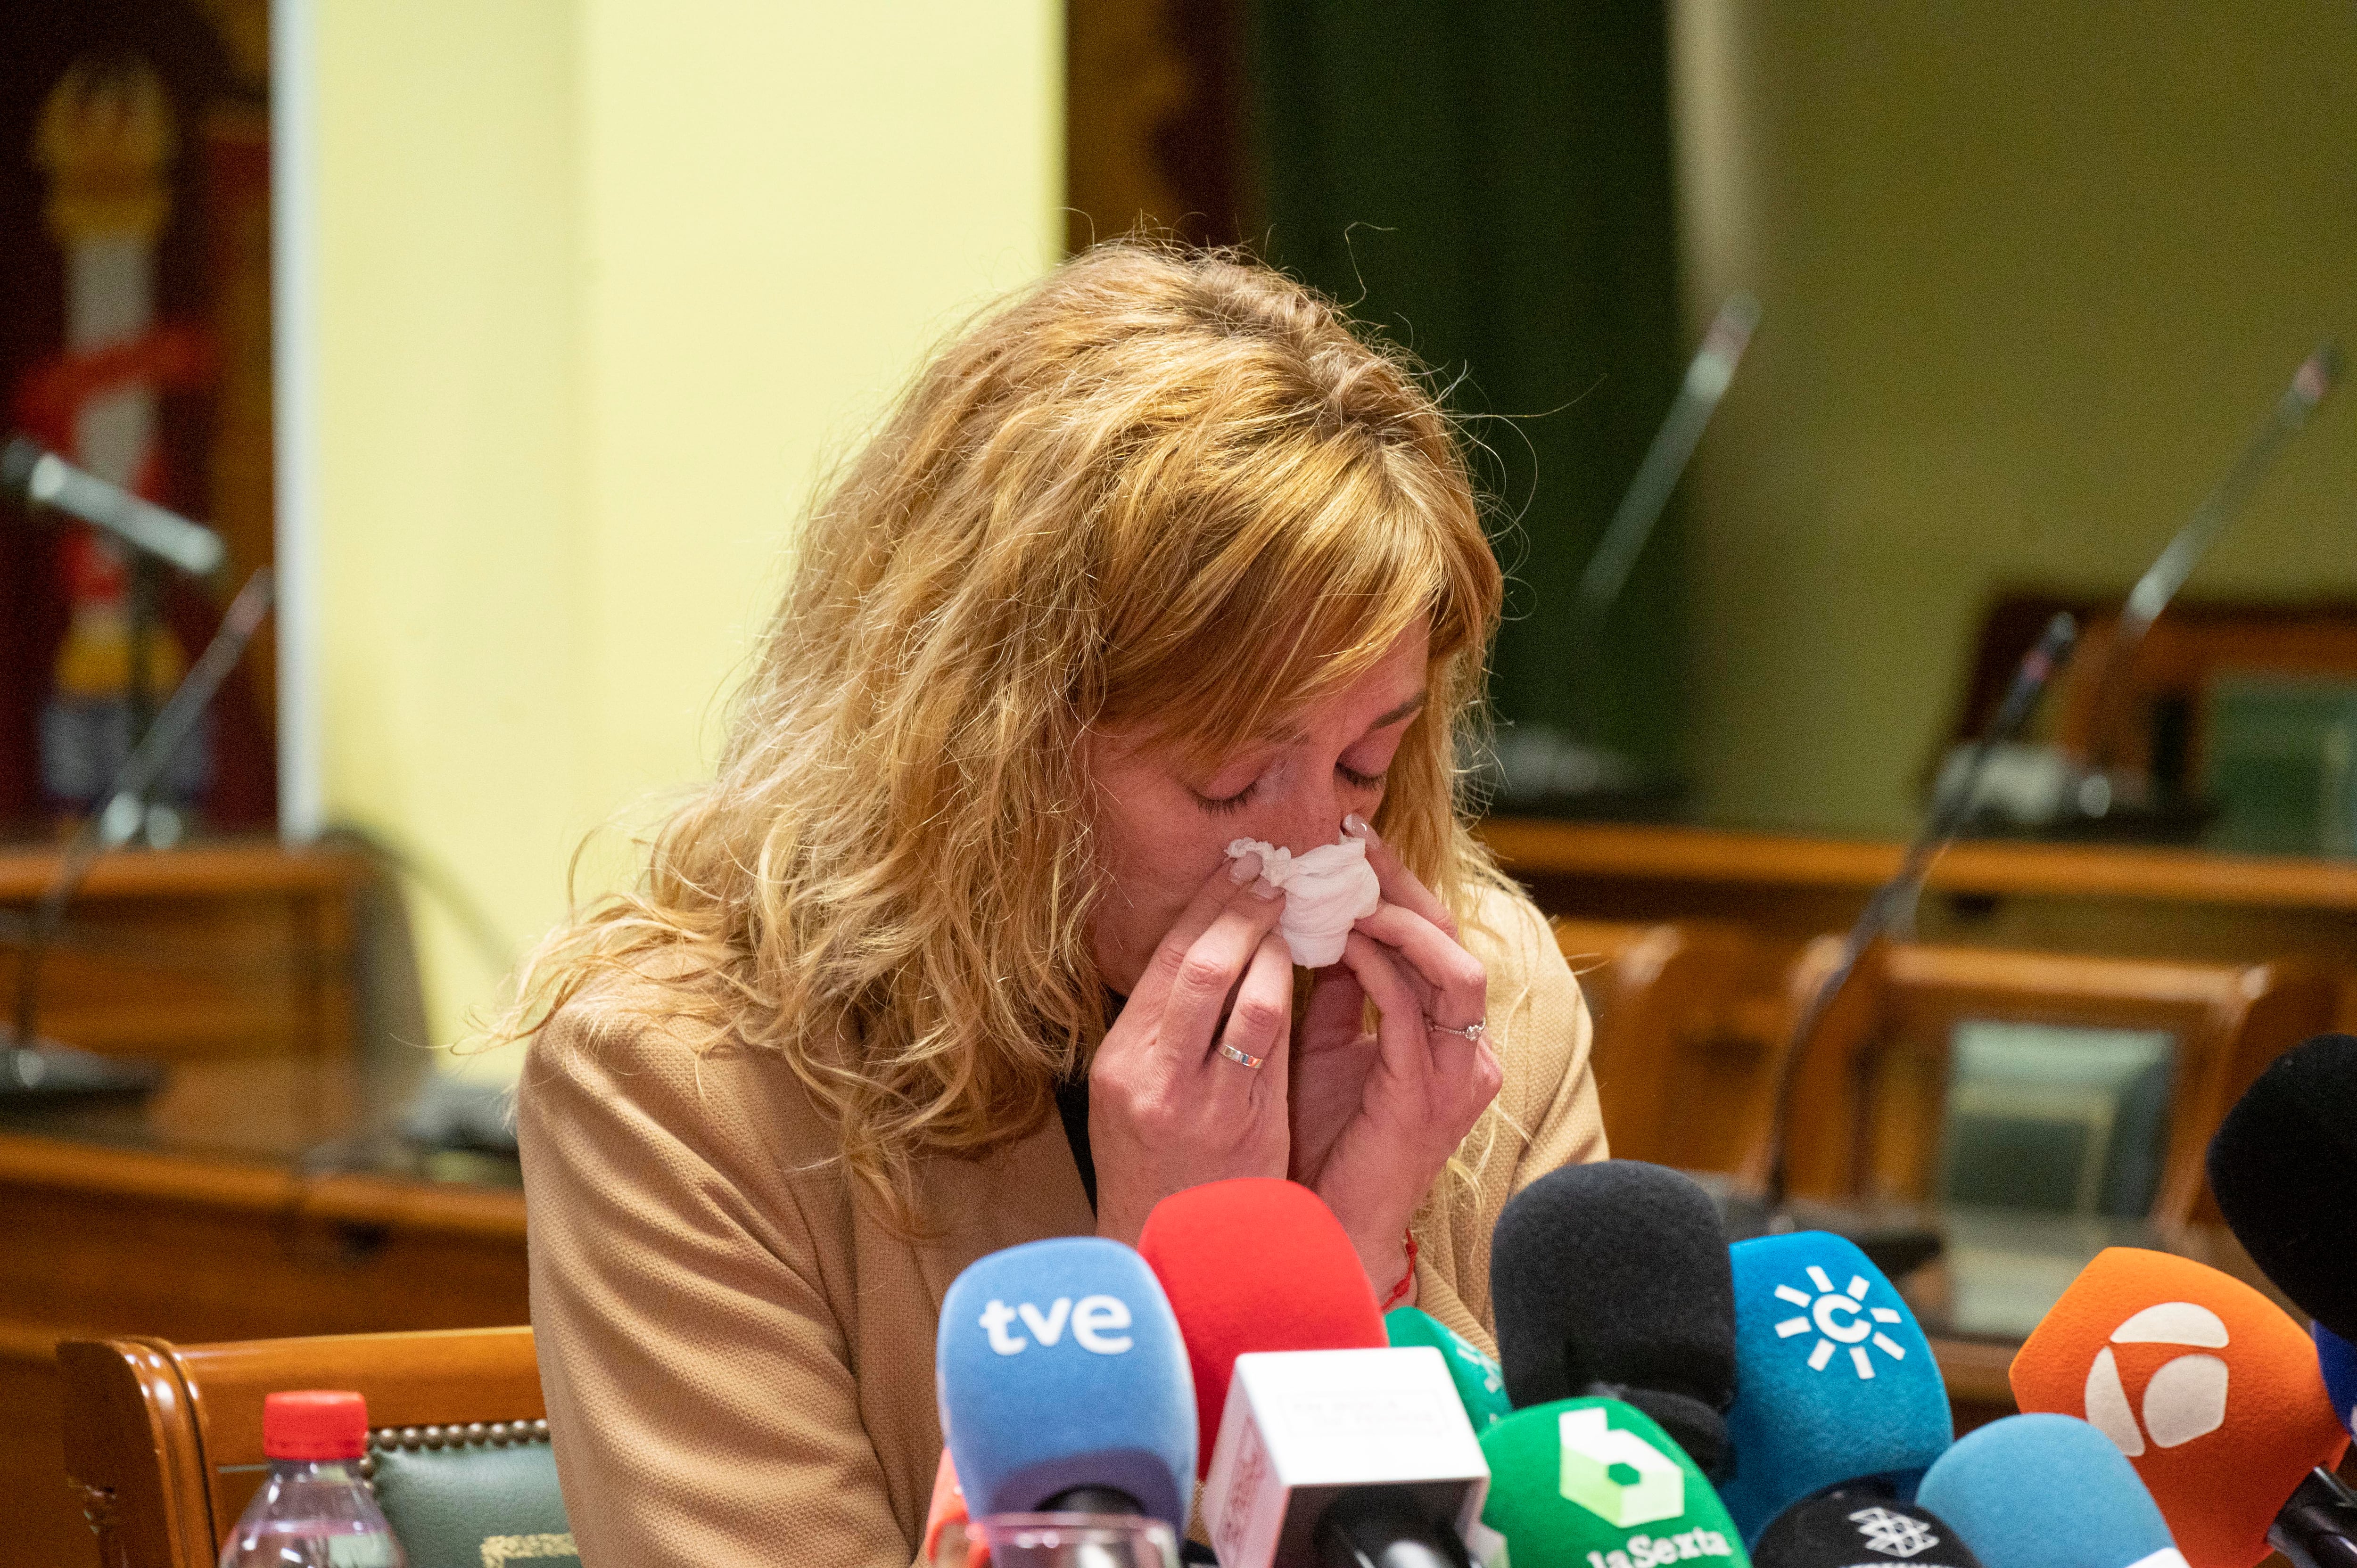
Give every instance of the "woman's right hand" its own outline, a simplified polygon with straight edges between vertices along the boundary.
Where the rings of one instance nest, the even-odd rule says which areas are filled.
[[[1098,1187],[1098,1234],[1135,1245],[1149,1211],[1165,1196],[1202,1183],[1240,1176],[1285,1176],[1290,1145],[1286,1097],[1293,986],[1289,952],[1275,929],[1285,899],[1260,876],[1259,857],[1249,854],[1217,870],[1166,936],[1094,1057],[1090,1076],[1090,1138]],[[1222,1043],[1264,1063],[1248,1068],[1219,1052]]]

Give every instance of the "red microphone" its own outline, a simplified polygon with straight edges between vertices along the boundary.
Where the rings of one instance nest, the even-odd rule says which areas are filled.
[[[922,1539],[922,1559],[929,1563],[937,1558],[941,1534],[952,1524],[963,1525],[969,1521],[968,1508],[949,1452],[945,1446],[939,1462]],[[968,1568],[980,1568],[985,1557],[978,1555],[968,1558]],[[986,1555],[986,1543],[977,1543],[974,1551]]]
[[[2102,1430],[2126,1454],[2158,1505],[2190,1568],[2255,1568],[2271,1551],[2270,1530],[2296,1563],[2303,1556],[2298,1498],[2316,1469],[2336,1465],[2349,1440],[2334,1415],[2308,1333],[2256,1289],[2194,1261],[2137,1249],[2115,1248],[2102,1251],[2075,1280],[2024,1345],[2010,1368],[2010,1385],[2022,1410],[2077,1416]]]
[[[1199,1477],[1208,1473],[1236,1357],[1244,1353],[1384,1348],[1388,1342],[1381,1313],[1360,1260],[1340,1221],[1318,1197],[1298,1184],[1271,1178],[1236,1178],[1197,1187],[1165,1197],[1147,1216],[1137,1247],[1163,1287],[1186,1342],[1199,1409]]]

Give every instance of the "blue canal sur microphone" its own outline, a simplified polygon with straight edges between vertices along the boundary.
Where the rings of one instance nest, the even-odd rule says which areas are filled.
[[[1720,1487],[1728,1509],[1751,1541],[1774,1516],[1802,1498],[1837,1487],[1864,1498],[1913,1499],[1920,1477],[1953,1441],[1953,1424],[1946,1390],[1925,1335],[1890,1282],[1853,1241],[1824,1232],[1797,1232],[1743,1240],[1728,1248],[1733,1278],[1738,1392],[1727,1414],[1728,1437],[1738,1457],[1734,1474]]]

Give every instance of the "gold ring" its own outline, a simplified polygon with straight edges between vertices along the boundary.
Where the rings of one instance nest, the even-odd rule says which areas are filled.
[[[1426,1022],[1429,1030],[1457,1036],[1471,1043],[1479,1043],[1485,1033],[1485,1022],[1480,1020],[1462,1027],[1441,1025],[1426,1015]]]
[[[1265,1064],[1265,1057],[1251,1055],[1222,1041],[1219,1043],[1217,1048],[1222,1055],[1245,1068],[1256,1069]]]

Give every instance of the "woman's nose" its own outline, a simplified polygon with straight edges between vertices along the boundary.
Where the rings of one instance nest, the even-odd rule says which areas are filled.
[[[1297,855],[1339,841],[1341,820],[1349,808],[1330,781],[1320,787],[1306,789],[1272,804],[1277,808],[1263,825],[1266,841]]]

